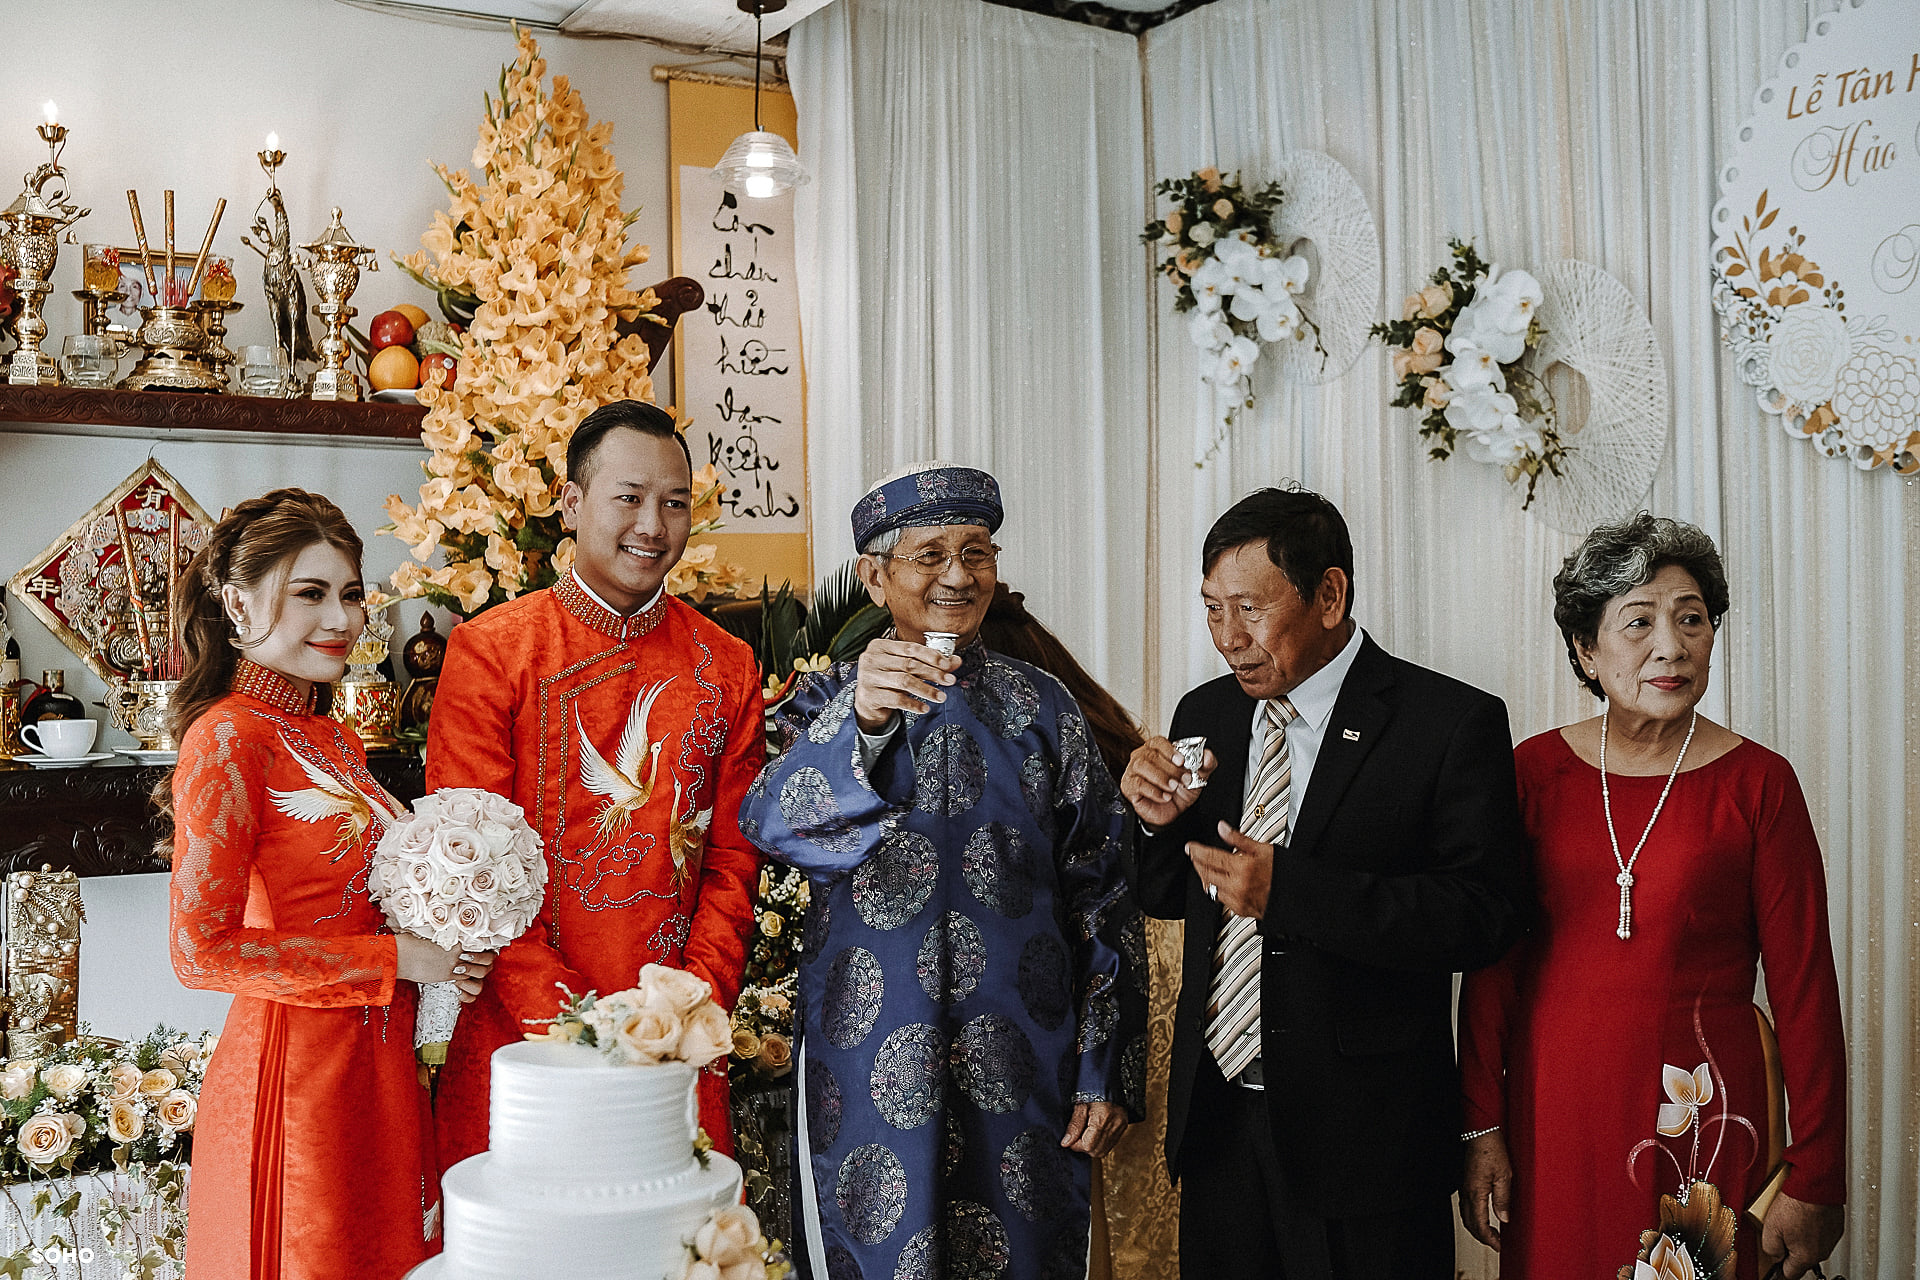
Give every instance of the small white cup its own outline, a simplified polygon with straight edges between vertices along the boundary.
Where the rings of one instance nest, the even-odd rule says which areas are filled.
[[[21,739],[50,759],[74,759],[87,755],[93,747],[98,726],[94,719],[45,719],[21,728]]]
[[[927,647],[947,656],[955,656],[959,633],[933,632],[926,632],[925,637],[925,643]]]

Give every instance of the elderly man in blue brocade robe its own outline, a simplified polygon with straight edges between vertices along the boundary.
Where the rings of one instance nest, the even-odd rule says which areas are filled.
[[[794,1255],[819,1280],[941,1280],[945,1277],[1065,1280],[1087,1274],[1090,1166],[1142,1112],[1147,1058],[1144,929],[1121,865],[1129,818],[1074,700],[1052,675],[987,650],[977,637],[996,583],[994,534],[1003,515],[997,482],[980,470],[929,462],[874,487],[854,509],[860,578],[895,623],[854,662],[805,677],[776,717],[779,753],[756,780],[739,812],[742,831],[769,855],[808,874],[813,896],[799,981],[801,1000],[799,1179]],[[929,633],[957,636],[954,657],[927,645]]]

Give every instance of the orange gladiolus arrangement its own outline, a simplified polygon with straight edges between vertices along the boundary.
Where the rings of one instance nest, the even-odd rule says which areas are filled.
[[[453,385],[423,385],[417,395],[428,410],[421,437],[432,453],[415,504],[390,495],[386,531],[410,545],[413,558],[393,574],[392,585],[402,597],[421,597],[469,615],[553,583],[571,564],[574,547],[557,511],[568,441],[576,425],[601,403],[654,397],[646,347],[639,334],[617,335],[616,324],[651,312],[658,300],[630,285],[631,269],[648,261],[648,248],[625,243],[635,214],[621,209],[624,180],[610,153],[611,123],[590,124],[579,92],[561,75],[544,91],[546,64],[531,33],[521,30],[514,63],[502,70],[498,98],[488,95],[471,173],[435,166],[452,199],[422,237],[423,249],[397,261],[404,270],[437,293],[448,318],[465,322]],[[746,576],[707,545],[692,547],[666,580],[669,591],[696,599],[743,588]],[[694,535],[718,528],[718,478],[710,466],[695,474]],[[444,563],[428,566],[437,550]]]

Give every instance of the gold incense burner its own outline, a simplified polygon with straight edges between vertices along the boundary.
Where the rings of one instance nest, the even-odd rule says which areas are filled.
[[[40,309],[51,288],[50,278],[57,260],[60,233],[91,210],[77,208],[68,195],[65,173],[58,161],[69,131],[55,122],[52,103],[48,103],[48,123],[37,130],[49,149],[50,159],[23,177],[24,190],[0,215],[0,255],[19,274],[12,285],[22,304],[16,327],[19,343],[7,364],[6,381],[12,385],[56,385],[61,381],[54,359],[39,347],[48,330]]]
[[[347,367],[349,348],[345,336],[346,322],[358,312],[347,303],[363,271],[378,271],[373,249],[357,243],[344,227],[342,209],[333,207],[329,224],[317,240],[300,246],[319,301],[312,309],[327,325],[320,349],[322,367],[309,378],[307,396],[315,400],[357,401],[362,398],[358,376]]]
[[[112,724],[133,736],[144,750],[177,750],[180,744],[171,731],[172,701],[180,684],[178,680],[117,679],[110,684],[106,702]]]
[[[208,337],[194,308],[157,306],[141,308],[143,322],[131,342],[146,349],[147,354],[119,386],[133,390],[220,391],[223,384],[202,359]]]

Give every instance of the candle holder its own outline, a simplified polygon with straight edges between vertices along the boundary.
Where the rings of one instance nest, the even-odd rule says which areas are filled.
[[[269,181],[268,189],[256,208],[251,230],[256,240],[242,234],[241,243],[261,256],[263,267],[262,285],[267,301],[269,323],[289,374],[287,397],[297,395],[299,383],[291,374],[302,360],[317,359],[308,323],[305,293],[293,256],[288,216],[275,173],[286,160],[286,152],[279,148],[276,135],[269,135],[267,149],[255,154]]]
[[[192,309],[200,317],[205,337],[205,344],[201,359],[225,390],[227,382],[227,368],[237,362],[238,356],[223,343],[227,330],[225,317],[243,308],[243,304],[229,300],[224,302],[204,298],[193,304]]]
[[[7,364],[7,382],[12,385],[57,385],[61,379],[53,357],[39,348],[48,330],[40,309],[51,288],[50,280],[57,258],[60,233],[91,211],[76,207],[69,197],[65,173],[58,162],[69,131],[51,120],[37,130],[49,149],[49,160],[23,177],[23,192],[0,215],[0,254],[18,274],[12,285],[22,305],[16,327],[19,344]]]
[[[120,340],[131,339],[134,331],[109,320],[108,309],[125,301],[127,296],[120,286],[120,251],[112,245],[90,243],[83,245],[83,285],[72,294],[82,304],[83,334]]]
[[[358,376],[345,366],[350,352],[345,336],[346,322],[358,312],[347,303],[364,269],[370,272],[379,270],[372,248],[358,244],[344,227],[342,209],[333,207],[327,228],[317,240],[300,246],[319,301],[312,309],[327,325],[320,349],[321,367],[308,379],[307,398],[324,401],[357,401],[362,399]]]

